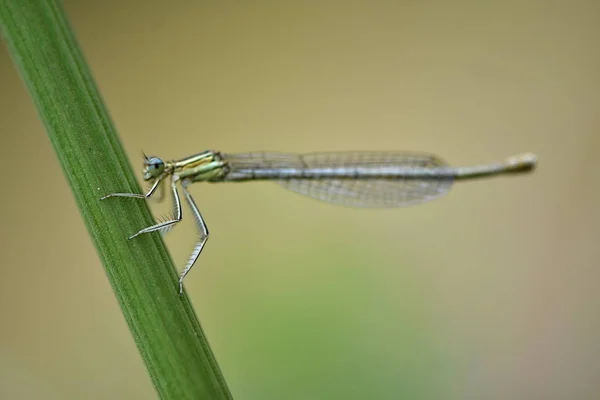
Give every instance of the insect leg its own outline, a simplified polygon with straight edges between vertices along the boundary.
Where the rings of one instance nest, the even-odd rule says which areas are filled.
[[[132,239],[137,236],[142,234],[156,231],[160,231],[163,233],[165,233],[177,223],[181,221],[182,217],[182,211],[181,202],[179,194],[177,190],[176,184],[179,178],[176,175],[171,178],[171,185],[174,207],[174,213],[173,218],[167,220],[143,229],[139,231],[133,235],[128,238]]]
[[[106,195],[102,197],[101,196],[101,200],[104,200],[111,197],[119,197],[142,198],[150,198],[156,190],[162,180],[162,178],[158,178],[154,183],[148,192],[144,195],[145,194],[125,193],[114,193]]]
[[[191,254],[185,267],[182,271],[179,278],[180,295],[183,291],[183,281],[185,277],[189,272],[198,258],[209,236],[209,232],[200,211],[187,188],[189,181],[184,180],[182,183],[182,189],[186,200],[190,207],[196,223],[199,233],[199,238],[194,247],[192,254]]]

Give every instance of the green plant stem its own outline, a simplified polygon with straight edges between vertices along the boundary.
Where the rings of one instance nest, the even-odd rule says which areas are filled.
[[[159,233],[144,235],[131,241],[125,240],[129,234],[153,223],[146,201],[99,201],[102,195],[117,191],[139,192],[140,188],[79,48],[60,3],[53,0],[0,0],[0,26],[3,36],[34,101],[60,162],[123,313],[159,395],[163,399],[230,399],[231,395],[186,295],[179,296],[175,269]]]

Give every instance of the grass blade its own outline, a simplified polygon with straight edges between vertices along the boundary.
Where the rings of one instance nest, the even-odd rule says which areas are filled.
[[[153,222],[148,208],[144,201],[99,202],[101,195],[117,191],[140,192],[133,172],[59,2],[51,0],[0,0],[0,28],[13,58],[34,101],[52,143],[133,336],[160,397],[164,399],[230,399],[231,395],[200,326],[187,296],[179,296],[175,269],[159,234],[144,235],[132,241],[125,240],[128,235]]]

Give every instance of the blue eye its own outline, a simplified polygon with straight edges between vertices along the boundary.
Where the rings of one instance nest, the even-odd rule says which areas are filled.
[[[146,179],[150,179],[159,177],[163,173],[165,169],[165,164],[160,158],[156,157],[151,157],[146,160],[145,164],[144,175]]]

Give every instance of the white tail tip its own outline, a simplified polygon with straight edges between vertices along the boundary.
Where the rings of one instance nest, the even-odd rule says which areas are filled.
[[[528,152],[512,156],[506,159],[505,163],[507,171],[512,172],[525,172],[533,170],[537,164],[537,156],[533,153]]]

